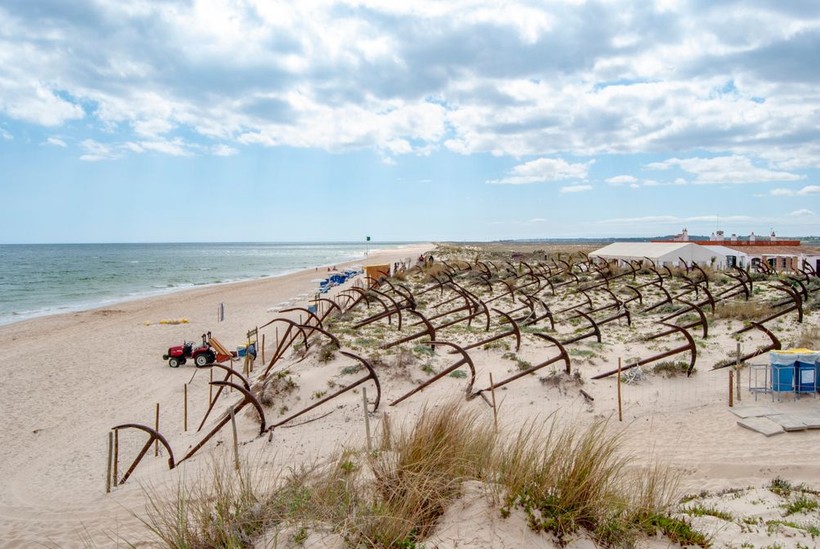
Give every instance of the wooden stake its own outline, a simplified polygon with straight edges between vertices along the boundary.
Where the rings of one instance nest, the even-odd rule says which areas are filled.
[[[155,431],[159,432],[160,403],[156,403],[155,422]],[[155,457],[159,455],[159,443],[158,438],[155,442]]]
[[[729,372],[729,407],[733,407],[734,403],[733,399],[734,395],[733,387],[734,373],[731,369]]]
[[[114,487],[118,485],[118,436],[119,430],[114,430],[114,446],[113,469],[112,479]]]
[[[279,338],[278,327],[276,327],[275,330],[275,348],[278,349],[279,347]]]
[[[265,364],[265,334],[262,334],[261,349],[261,358],[262,364]]]
[[[740,369],[736,369],[736,400],[740,403],[742,399],[741,394],[741,373]]]
[[[209,408],[213,402],[213,384],[212,386],[213,378],[213,368],[209,368]]]
[[[183,416],[184,432],[187,432],[188,418],[188,401],[187,388],[187,384],[184,384],[183,401],[183,408],[184,412]]]
[[[110,493],[111,487],[112,462],[113,456],[113,433],[109,430],[107,439],[108,445],[108,459],[107,463],[106,484],[106,493]]]
[[[236,471],[240,469],[240,463],[238,453],[238,440],[237,429],[235,420],[235,416],[233,406],[229,410],[232,427],[233,437],[234,463]]]
[[[622,360],[619,356],[618,361],[617,386],[617,394],[618,408],[619,422],[623,422],[622,406],[621,383],[621,376]]]
[[[367,404],[366,388],[362,387],[363,403],[363,409],[365,422],[366,436],[366,441],[368,453],[372,451],[371,436],[369,417],[367,409],[368,403]]]
[[[494,427],[496,434],[498,431],[498,418],[496,401],[495,388],[492,373],[490,373],[489,376],[491,391],[491,396],[493,413],[494,421]]]
[[[737,348],[736,371],[737,378],[736,381],[736,397],[738,402],[742,401],[741,400],[741,371],[740,373],[741,365],[741,346],[740,342],[737,342]]]

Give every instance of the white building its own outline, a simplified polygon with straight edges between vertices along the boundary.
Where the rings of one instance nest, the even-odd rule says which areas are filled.
[[[691,242],[681,241],[670,241],[668,242],[617,242],[604,247],[589,254],[590,258],[598,258],[608,261],[616,260],[626,262],[637,260],[641,261],[647,259],[651,261],[657,266],[681,266],[681,259],[690,264],[694,262],[703,265],[715,266],[726,263],[726,258],[717,251],[710,250],[705,247]]]

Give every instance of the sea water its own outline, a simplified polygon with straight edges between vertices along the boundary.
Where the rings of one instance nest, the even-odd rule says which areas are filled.
[[[33,317],[71,311],[83,310],[148,296],[177,291],[192,287],[282,275],[307,268],[322,267],[362,258],[370,251],[399,246],[407,243],[168,243],[164,244],[74,244],[0,245],[0,324],[6,324]]]

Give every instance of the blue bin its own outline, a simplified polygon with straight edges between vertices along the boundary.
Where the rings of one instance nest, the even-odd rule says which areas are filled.
[[[797,392],[804,393],[814,393],[817,389],[817,364],[813,362],[806,362],[799,360],[796,363],[797,385]]]
[[[246,348],[244,347],[237,347],[237,357],[244,357],[246,354]]]
[[[793,362],[789,364],[773,363],[771,365],[772,370],[771,375],[773,392],[795,392],[795,363]]]

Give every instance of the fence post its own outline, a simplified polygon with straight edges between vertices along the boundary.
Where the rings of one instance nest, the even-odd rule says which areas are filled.
[[[372,452],[371,437],[370,425],[369,418],[367,408],[367,403],[366,388],[362,387],[363,403],[363,410],[365,422],[367,448],[368,452]]]
[[[621,385],[621,378],[622,360],[619,356],[618,361],[617,386],[617,394],[618,408],[619,422],[623,422],[622,408]]]
[[[107,439],[108,445],[108,458],[107,462],[106,485],[106,493],[110,493],[111,487],[111,482],[113,451],[113,433],[109,430]]]

